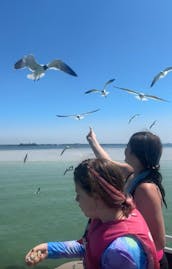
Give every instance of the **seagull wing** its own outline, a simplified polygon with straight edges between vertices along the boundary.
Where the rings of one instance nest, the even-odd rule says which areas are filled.
[[[70,166],[65,170],[64,175],[68,172],[73,170],[73,166]]]
[[[66,64],[60,60],[54,59],[56,60],[54,60],[51,62],[47,64],[47,66],[49,69],[53,69],[60,70],[69,74],[73,76],[77,76],[77,74]]]
[[[40,67],[41,65],[38,64],[35,59],[33,55],[29,55],[25,56],[21,59],[15,63],[14,68],[17,69],[28,67],[30,70],[34,71]]]
[[[159,72],[153,79],[151,83],[150,87],[154,87],[153,86],[160,78],[161,76],[162,78],[162,72]]]
[[[149,126],[149,130],[150,129],[154,126],[157,121],[156,119],[154,122],[153,120],[153,123]]]
[[[63,150],[61,151],[60,155],[62,155],[65,151],[66,150],[70,147],[69,146],[65,146]]]
[[[24,158],[23,162],[25,163],[28,157],[28,153],[27,153]]]
[[[81,115],[85,115],[89,114],[94,113],[100,110],[101,109],[97,109],[95,110],[83,113],[79,114]]]
[[[129,93],[138,95],[139,93],[139,92],[129,89],[125,88],[121,88],[121,87],[114,86],[115,88],[125,91],[129,92]]]
[[[73,115],[55,115],[58,117],[75,117],[77,115],[75,114]]]
[[[172,67],[168,67],[164,69],[163,72],[168,72],[172,71]]]
[[[37,191],[34,193],[38,195],[40,191],[40,187],[38,187]]]
[[[62,175],[64,175],[69,171],[68,168],[64,171],[64,174]]]
[[[103,89],[105,89],[107,86],[108,85],[112,83],[114,80],[115,82],[115,79],[111,79],[107,81],[104,85]]]
[[[96,89],[92,89],[87,91],[84,93],[86,94],[99,92],[101,91]]]
[[[132,123],[130,122],[136,117],[140,115],[141,114],[137,114],[133,115],[129,120],[128,123]]]
[[[68,115],[55,115],[58,117],[68,117]]]
[[[61,152],[60,155],[61,156],[64,152],[66,149],[65,147]]]
[[[154,78],[150,86],[151,87],[161,78],[162,78],[168,74],[168,72],[172,71],[172,67],[168,67],[166,68],[162,71],[157,74]]]
[[[145,97],[155,100],[168,102],[168,100],[166,100],[157,96],[151,95],[149,95],[145,94]]]

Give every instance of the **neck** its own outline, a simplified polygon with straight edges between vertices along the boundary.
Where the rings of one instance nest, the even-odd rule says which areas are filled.
[[[136,176],[145,170],[145,169],[141,163],[139,162],[137,162],[135,166],[133,163],[134,173],[134,178]]]
[[[107,223],[106,222],[118,220],[125,219],[125,216],[122,210],[121,209],[113,211],[115,210],[113,208],[108,210],[106,208],[105,212],[104,210],[102,210],[100,218],[103,223]]]

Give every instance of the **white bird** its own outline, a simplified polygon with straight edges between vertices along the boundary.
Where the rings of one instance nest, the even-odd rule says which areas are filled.
[[[115,86],[114,87],[127,92],[131,94],[134,94],[136,99],[143,101],[148,101],[146,100],[151,99],[159,101],[163,101],[168,102],[168,101],[164,99],[157,96],[151,95],[146,94],[141,92],[135,91],[130,89],[122,88]]]
[[[153,122],[149,127],[150,130],[156,123],[158,121],[157,120],[153,121]]]
[[[68,145],[66,145],[63,149],[60,154],[61,157],[65,151],[66,150],[71,147]]]
[[[106,90],[107,86],[108,85],[114,81],[116,79],[111,79],[107,81],[104,85],[103,89],[100,90],[96,89],[92,89],[85,92],[85,94],[94,93],[99,93],[103,96],[105,97],[110,93]]]
[[[160,79],[165,77],[168,73],[172,71],[172,67],[168,67],[158,73],[153,79],[151,83],[150,87],[154,87],[152,86]]]
[[[79,114],[65,115],[55,115],[58,117],[72,117],[78,120],[84,119],[83,118],[87,115],[98,111],[101,109],[97,109],[92,111],[91,111]]]
[[[73,169],[73,165],[69,166],[64,172],[64,176],[67,172],[72,171],[73,171],[74,167]]]
[[[27,67],[32,73],[27,75],[27,79],[28,78],[35,81],[38,80],[45,75],[46,70],[51,69],[53,69],[63,71],[73,76],[77,76],[77,74],[66,64],[60,60],[56,59],[47,64],[44,65],[40,64],[37,63],[33,55],[28,55],[26,56],[25,56],[21,59],[17,61],[14,65],[15,70],[16,69],[19,69]]]
[[[140,114],[135,114],[128,120],[128,124],[130,124],[133,119],[138,116],[140,116]]]

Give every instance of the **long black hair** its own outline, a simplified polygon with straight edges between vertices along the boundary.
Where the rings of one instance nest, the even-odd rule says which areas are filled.
[[[162,153],[162,144],[160,138],[156,135],[148,131],[141,131],[143,132],[138,132],[133,134],[130,139],[128,144],[130,147],[131,153],[133,153],[139,160],[143,166],[145,170],[149,170],[150,172],[147,176],[142,182],[150,182],[155,183],[158,187],[161,193],[163,202],[167,208],[167,205],[165,199],[165,192],[164,188],[162,184],[162,176],[160,172],[160,160]]]

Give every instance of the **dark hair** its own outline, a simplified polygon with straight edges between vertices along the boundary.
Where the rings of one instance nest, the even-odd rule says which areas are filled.
[[[87,159],[82,162],[75,168],[74,173],[74,179],[75,183],[79,184],[84,191],[91,196],[93,193],[97,193],[108,207],[115,208],[121,208],[126,216],[129,214],[134,207],[134,205],[131,197],[124,195],[124,183],[123,178],[121,174],[120,168],[110,160],[102,159]]]
[[[159,162],[162,154],[162,144],[160,138],[156,135],[148,131],[144,131],[142,132],[138,132],[133,134],[130,139],[128,144],[132,153],[137,157],[143,166],[145,170],[149,169],[151,171],[145,180],[146,181],[152,182],[154,183],[158,186],[162,196],[163,201],[166,207],[167,207],[167,205],[165,199],[165,191],[162,184],[162,176],[160,172],[159,173],[160,166]]]

